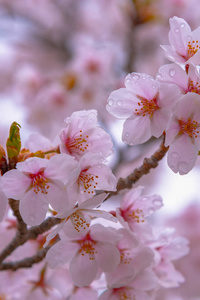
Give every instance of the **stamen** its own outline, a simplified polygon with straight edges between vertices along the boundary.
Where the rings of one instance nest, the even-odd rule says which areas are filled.
[[[48,184],[48,179],[44,177],[43,173],[45,172],[41,171],[36,174],[29,174],[29,178],[30,177],[32,181],[31,186],[31,187],[37,195],[39,191],[40,192],[43,194],[48,194],[49,185]]]
[[[199,46],[198,41],[193,40],[191,43],[189,40],[188,45],[188,55],[187,59],[192,58],[190,57],[194,56],[195,53],[199,50]]]
[[[95,189],[97,188],[98,182],[98,177],[99,176],[88,173],[86,173],[88,169],[83,169],[85,170],[82,170],[79,176],[78,181],[78,185],[80,185],[81,184],[84,188],[84,193],[88,192],[87,193],[89,194],[91,193],[93,194]]]
[[[195,93],[200,94],[200,86],[199,82],[196,82],[196,84],[194,84],[193,80],[189,80],[188,87],[188,92],[192,92]]]
[[[157,96],[150,100],[144,98],[140,96],[136,96],[140,99],[140,102],[138,102],[138,107],[139,108],[135,109],[135,114],[138,116],[142,115],[143,116],[150,115],[150,118],[152,118],[154,112],[159,109],[159,106],[157,104]]]
[[[90,233],[88,233],[83,240],[78,243],[80,243],[80,247],[79,251],[82,256],[87,255],[85,254],[89,255],[89,259],[92,260],[94,260],[94,255],[98,253],[97,252],[94,246],[95,246],[96,242],[92,240],[89,234]]]
[[[194,139],[192,138],[197,138],[199,134],[200,123],[199,125],[198,122],[197,122],[193,120],[193,122],[189,117],[187,121],[183,121],[182,119],[178,120],[180,127],[179,135],[186,134],[191,138]]]
[[[73,224],[76,231],[80,232],[81,229],[85,229],[89,227],[90,225],[91,224],[87,223],[85,219],[83,214],[81,212],[77,212],[77,211],[71,215],[70,218],[72,222],[72,224]]]
[[[67,138],[65,142],[65,146],[71,155],[74,152],[85,152],[87,149],[89,145],[87,141],[87,140],[89,137],[87,134],[84,138],[81,130],[72,138]]]

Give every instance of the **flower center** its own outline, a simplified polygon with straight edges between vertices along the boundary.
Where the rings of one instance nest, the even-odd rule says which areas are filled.
[[[67,138],[65,142],[65,145],[71,155],[73,151],[74,152],[79,152],[79,151],[83,152],[88,149],[89,144],[88,146],[87,139],[90,137],[87,135],[84,137],[83,138],[82,131],[81,129],[71,140],[71,138]]]
[[[86,170],[82,170],[79,176],[78,181],[78,185],[80,185],[81,184],[84,188],[84,193],[86,193],[91,194],[89,193],[94,193],[94,189],[96,189],[98,184],[97,180],[98,178],[98,176],[88,173],[86,173],[88,169],[84,169]]]
[[[199,130],[200,124],[197,123],[199,122],[197,122],[193,120],[193,122],[190,118],[186,121],[181,120],[183,119],[178,120],[180,127],[179,135],[183,134],[187,134],[190,138],[197,138],[199,134]]]
[[[92,240],[89,234],[90,233],[88,233],[83,240],[78,243],[80,243],[80,247],[79,252],[83,257],[86,253],[88,255],[90,260],[94,260],[94,255],[98,253],[97,252],[95,248],[95,246],[96,242]]]
[[[119,298],[119,300],[136,300],[136,296],[132,294],[132,292],[130,293],[129,289],[126,288],[126,290],[122,289],[124,288],[120,288],[118,289],[114,289],[114,293],[115,295],[117,291],[117,295]]]
[[[121,262],[124,264],[130,264],[132,260],[131,256],[130,258],[130,253],[129,252],[124,250],[120,250],[120,254]]]
[[[155,96],[153,99],[149,100],[137,95],[137,96],[140,100],[140,102],[138,102],[138,107],[139,108],[135,109],[135,114],[138,116],[142,115],[143,116],[150,115],[150,118],[152,118],[154,112],[159,109],[159,106],[157,104],[157,99]]]
[[[200,94],[200,86],[199,82],[196,82],[196,84],[194,84],[193,80],[189,80],[188,88],[188,92],[192,92],[195,93]]]
[[[70,217],[71,221],[73,224],[76,231],[80,232],[80,229],[85,229],[89,227],[90,225],[91,224],[87,223],[82,213],[80,212],[77,212],[73,213]]]
[[[144,223],[145,221],[143,211],[140,209],[132,210],[128,209],[127,211],[123,211],[121,210],[122,217],[126,220],[125,221],[129,222]]]
[[[199,46],[198,41],[193,40],[191,43],[189,40],[188,45],[188,59],[192,57],[192,55],[193,57],[195,53],[199,50]]]
[[[48,179],[45,178],[43,174],[45,172],[41,171],[36,174],[29,174],[29,178],[30,177],[32,181],[31,186],[31,187],[37,195],[39,191],[40,192],[43,194],[48,194],[49,185],[48,184]]]

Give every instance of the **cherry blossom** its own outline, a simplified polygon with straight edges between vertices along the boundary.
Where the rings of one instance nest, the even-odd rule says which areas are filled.
[[[155,236],[154,240],[147,242],[148,245],[154,250],[155,254],[155,263],[154,270],[158,278],[160,284],[166,288],[179,286],[180,283],[184,282],[184,278],[182,274],[176,270],[172,262],[174,260],[176,260],[188,254],[189,250],[188,245],[188,240],[183,237],[175,235],[174,229],[168,228],[162,231],[159,235]]]
[[[103,163],[106,159],[104,157],[96,153],[87,153],[83,156],[82,156],[78,164],[79,173],[76,179],[73,184],[69,187],[69,191],[72,199],[76,199],[80,203],[85,200],[91,198],[92,195],[95,195],[95,191],[98,190],[113,191],[116,189],[116,185],[117,181],[111,170],[107,165]]]
[[[200,96],[195,93],[188,93],[182,97],[177,105],[174,110],[174,115],[168,126],[166,130],[166,136],[165,145],[169,147],[168,155],[167,159],[169,167],[176,173],[179,172],[181,175],[186,174],[193,168],[197,159],[198,153],[200,149],[200,136],[199,132],[200,124]]]
[[[29,158],[25,161],[17,164],[16,169],[11,170],[3,175],[2,179],[3,183],[3,189],[7,197],[20,200],[19,208],[23,219],[28,225],[38,225],[44,220],[50,203],[57,212],[62,211],[69,205],[68,194],[65,184],[69,183],[76,175],[76,162],[72,157],[65,154],[54,155],[50,160],[35,157]]]
[[[191,62],[197,65],[199,64],[200,60],[199,41],[200,27],[196,28],[193,32],[187,22],[183,19],[175,16],[169,20],[170,26],[169,38],[170,46],[164,45],[166,46],[162,46],[165,52],[166,57],[170,60],[177,63],[187,63]]]
[[[119,240],[120,236],[115,231],[105,227],[99,224],[95,224],[90,227],[84,235],[80,235],[79,237],[69,238],[65,236],[50,249],[47,254],[46,258],[50,267],[53,268],[57,266],[62,264],[69,263],[69,269],[72,280],[74,284],[80,287],[87,286],[94,280],[97,274],[99,268],[105,272],[112,272],[116,268],[120,261],[120,254],[115,244]]]
[[[185,94],[189,92],[200,94],[200,75],[197,70],[196,66],[192,64],[187,64],[187,73],[180,65],[173,63],[171,64],[163,65],[159,70],[157,75],[157,79],[160,81],[175,84],[179,87],[182,94]]]
[[[139,236],[140,240],[145,240],[152,236],[152,231],[150,223],[147,221],[148,217],[163,206],[162,199],[159,195],[154,195],[150,196],[146,195],[142,195],[143,187],[140,186],[134,189],[133,189],[126,193],[122,199],[120,207],[116,209],[116,215],[119,221],[125,228],[130,229]]]
[[[76,157],[78,159],[86,153],[91,152],[99,153],[105,157],[109,156],[113,153],[112,148],[112,142],[109,135],[101,128],[97,124],[97,110],[84,110],[82,111],[74,112],[70,117],[65,119],[65,126],[61,132],[60,135],[61,144],[60,145],[61,152],[69,154]]]
[[[128,74],[125,80],[125,87],[111,93],[106,108],[108,112],[118,118],[126,119],[123,128],[122,141],[130,145],[134,145],[146,142],[151,136],[160,137],[165,129],[171,116],[171,109],[175,102],[179,93],[179,92],[176,86],[169,87],[167,84],[161,84],[151,76],[145,74],[136,73]]]
[[[117,288],[127,284],[132,281],[133,278],[138,274],[148,267],[153,263],[154,254],[152,250],[148,247],[138,242],[138,240],[132,232],[122,228],[118,232],[122,234],[122,237],[118,243],[117,248],[119,249],[121,258],[120,263],[114,271],[110,273],[106,273],[106,277],[107,285]]]
[[[149,269],[147,269],[137,274],[132,281],[127,284],[117,288],[110,286],[99,298],[99,300],[119,300],[124,299],[143,300],[150,300],[152,299],[146,291],[149,291],[156,288],[157,284],[157,280],[155,275],[153,271]]]

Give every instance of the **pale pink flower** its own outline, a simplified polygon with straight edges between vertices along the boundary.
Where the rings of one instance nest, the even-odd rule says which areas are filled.
[[[61,132],[60,135],[61,144],[60,145],[61,152],[69,154],[76,157],[78,159],[86,153],[91,152],[99,153],[105,157],[109,156],[113,153],[112,148],[113,145],[110,137],[108,133],[107,133],[101,128],[97,124],[97,110],[83,110],[72,113],[71,117],[65,119],[65,126]]]
[[[116,185],[117,181],[111,170],[108,166],[103,163],[105,161],[104,157],[99,154],[95,153],[87,153],[81,157],[80,161],[78,162],[79,174],[73,184],[70,186],[69,191],[71,198],[74,199],[80,203],[85,200],[91,198],[92,195],[95,195],[95,191],[98,190],[113,191],[116,189]]]
[[[2,178],[3,182],[3,189],[7,197],[20,200],[19,209],[23,219],[28,225],[38,225],[44,220],[50,204],[54,210],[60,212],[66,209],[69,205],[67,189],[65,184],[67,184],[76,177],[76,169],[77,163],[73,157],[63,154],[59,154],[54,156],[49,160],[35,157],[29,158],[25,161],[17,164],[15,169],[11,170],[4,174]]]
[[[151,269],[145,269],[145,270],[136,275],[132,281],[118,288],[111,286],[101,295],[100,294],[99,300],[119,300],[123,299],[144,300],[150,300],[152,299],[146,291],[149,291],[155,289],[157,285],[157,279],[154,273]]]
[[[169,88],[169,84],[160,83],[152,77],[145,74],[135,73],[128,74],[125,80],[125,84],[126,88],[122,88],[111,93],[106,107],[109,113],[118,118],[126,119],[123,128],[122,139],[126,144],[134,145],[146,142],[152,135],[157,138],[161,136],[166,127],[171,115],[171,110],[179,93],[178,88],[175,86]]]
[[[175,173],[179,172],[181,175],[186,174],[193,168],[197,159],[198,153],[200,149],[200,96],[195,93],[188,93],[180,98],[180,100],[174,110],[174,115],[168,126],[166,130],[166,135],[165,146],[170,146],[169,148],[167,160],[169,166]]]
[[[64,231],[65,235],[71,237],[80,236],[80,234],[78,233],[84,234],[84,230],[86,233],[88,229],[93,218],[102,218],[113,222],[117,222],[117,219],[114,217],[109,213],[103,210],[97,209],[93,209],[100,206],[103,201],[107,196],[107,194],[103,193],[104,194],[97,195],[85,201],[78,206],[75,206],[75,208],[69,209],[66,211],[55,216],[63,219],[61,223],[46,237],[46,242],[44,245],[45,248],[48,243],[52,239],[62,230]]]
[[[200,75],[195,65],[191,64],[187,64],[187,73],[180,65],[173,63],[171,64],[167,64],[162,66],[159,70],[157,75],[157,79],[160,81],[175,84],[179,87],[182,94],[185,94],[189,92],[200,94]]]
[[[140,186],[131,190],[125,194],[121,202],[120,207],[116,209],[116,215],[119,221],[125,228],[130,229],[139,236],[140,239],[143,240],[152,236],[152,229],[150,224],[148,221],[148,216],[152,215],[156,210],[160,209],[163,205],[162,198],[158,195],[154,195],[150,196],[146,195],[142,195],[143,187]]]
[[[166,57],[170,60],[177,63],[187,63],[191,62],[197,65],[200,63],[200,52],[199,50],[200,42],[199,38],[200,34],[200,27],[196,28],[193,32],[187,22],[183,19],[175,16],[169,20],[170,25],[169,38],[170,46],[165,45],[161,47],[164,49]]]
[[[141,272],[152,264],[154,255],[153,251],[150,248],[139,243],[135,235],[129,230],[122,228],[118,230],[118,234],[122,234],[122,237],[118,243],[117,247],[120,252],[120,256],[121,258],[120,263],[114,271],[109,273],[106,273],[106,277],[107,285],[117,288],[126,285]]]
[[[116,268],[120,261],[120,255],[119,251],[116,246],[116,244],[120,237],[115,231],[105,227],[99,224],[95,224],[90,227],[84,235],[80,235],[79,237],[69,238],[66,236],[54,245],[47,253],[46,258],[50,267],[53,268],[57,266],[62,264],[69,263],[69,269],[72,280],[74,284],[80,287],[87,286],[95,279],[99,270],[106,272],[112,272]]]
[[[147,244],[154,250],[155,256],[155,261],[154,270],[158,278],[159,282],[162,286],[167,288],[172,287],[179,286],[180,282],[184,282],[184,278],[181,273],[176,270],[172,262],[173,261],[178,259],[184,256],[189,253],[188,240],[185,238],[180,236],[176,236],[174,229],[168,228],[163,230],[160,234],[156,236],[154,240],[148,242]]]

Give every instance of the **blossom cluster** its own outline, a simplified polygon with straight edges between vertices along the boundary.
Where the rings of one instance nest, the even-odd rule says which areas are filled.
[[[153,299],[151,293],[162,287],[166,288],[178,286],[185,279],[175,268],[172,262],[188,253],[188,241],[182,237],[178,237],[170,230],[155,232],[148,218],[163,206],[162,198],[157,194],[150,196],[143,193],[144,188],[140,186],[118,196],[112,196],[108,193],[116,192],[117,180],[106,163],[106,159],[112,154],[112,142],[110,136],[102,128],[97,125],[97,113],[94,109],[75,112],[69,117],[65,119],[64,126],[58,136],[59,143],[53,146],[51,141],[40,135],[36,134],[30,135],[18,156],[19,161],[14,168],[6,172],[1,178],[2,186],[1,191],[3,196],[1,201],[2,211],[5,212],[7,199],[19,201],[19,211],[24,223],[30,226],[39,226],[49,214],[60,220],[58,225],[46,236],[36,242],[36,249],[38,243],[44,247],[49,247],[46,257],[47,266],[57,270],[61,269],[67,273],[69,285],[77,287],[71,294],[73,299],[78,291],[87,288],[90,299],[97,299],[97,290],[101,291],[98,299],[120,299],[127,297],[140,300]],[[109,196],[111,201],[119,201],[119,206],[114,210],[98,209]],[[42,266],[39,281],[34,282],[41,286],[46,272],[46,266]],[[43,293],[47,290],[48,286],[43,284]],[[99,289],[93,289],[96,284]]]
[[[175,268],[174,261],[189,253],[188,240],[181,236],[177,236],[172,228],[159,229],[152,225],[155,214],[163,205],[163,200],[158,194],[148,195],[143,186],[119,188],[117,179],[108,164],[108,159],[113,153],[113,145],[110,135],[97,124],[97,111],[93,109],[74,112],[64,120],[64,125],[53,142],[40,134],[31,134],[21,148],[18,125],[14,124],[7,142],[7,158],[3,146],[0,150],[0,165],[2,173],[0,179],[0,215],[2,235],[2,240],[9,247],[0,249],[0,270],[10,269],[16,270],[22,289],[16,293],[18,287],[14,278],[7,278],[2,271],[0,283],[0,299],[63,299],[120,300],[124,299],[141,300],[155,300],[159,289],[176,287],[184,281],[184,276]],[[170,21],[169,46],[163,46],[166,55],[173,63],[161,67],[155,79],[147,74],[131,73],[125,78],[125,87],[112,92],[108,99],[107,110],[116,117],[125,119],[122,136],[123,142],[132,146],[146,142],[152,136],[156,137],[165,136],[165,150],[168,146],[168,164],[173,171],[184,175],[193,168],[200,150],[200,136],[199,132],[200,122],[200,76],[198,70],[200,52],[198,42],[199,28],[193,31],[183,19],[174,16]],[[34,266],[32,275],[23,270],[16,269],[31,266],[29,257],[22,262],[16,246],[23,246],[25,254],[32,255],[33,264],[40,263]],[[17,221],[7,214],[7,205],[8,201],[13,211]],[[10,284],[8,291],[2,286],[4,281]],[[114,208],[108,209],[106,203],[112,203]],[[38,251],[39,255],[34,259],[34,251]],[[13,265],[13,259],[17,261]]]
[[[107,103],[107,108],[108,112],[118,118],[125,119],[122,136],[122,140],[131,146],[143,143],[150,139],[151,136],[158,138],[164,133],[166,135],[165,146],[169,146],[168,156],[167,160],[169,166],[175,173],[186,174],[193,168],[197,159],[200,147],[200,76],[198,66],[200,62],[199,37],[200,33],[200,27],[192,31],[186,21],[181,18],[175,17],[170,18],[169,46],[162,46],[165,52],[166,57],[174,63],[161,66],[155,79],[147,74],[135,73],[128,74],[125,80],[125,87],[112,92]]]

